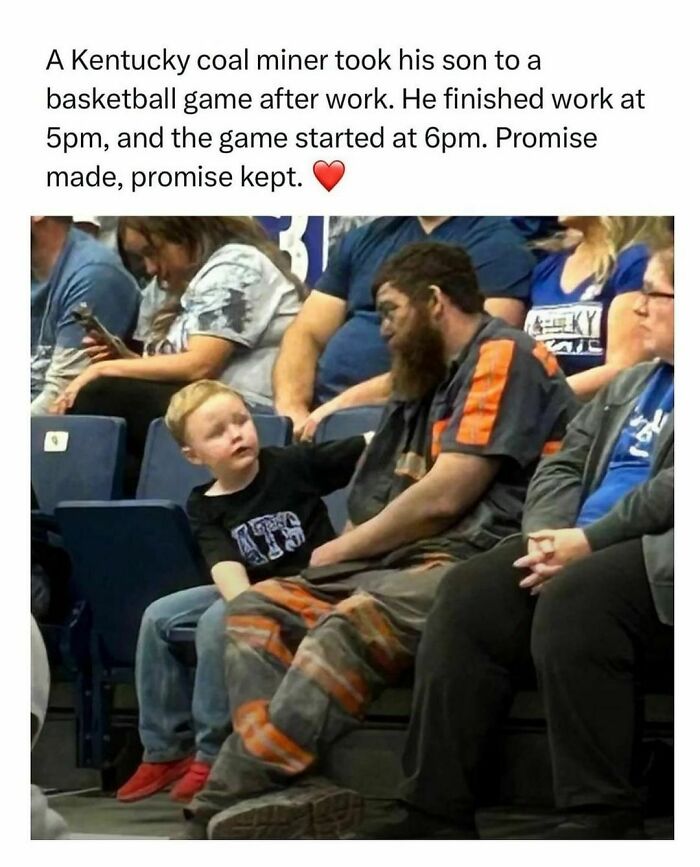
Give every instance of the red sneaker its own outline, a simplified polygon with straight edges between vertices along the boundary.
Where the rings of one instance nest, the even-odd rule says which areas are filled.
[[[207,781],[211,771],[211,765],[198,761],[194,761],[185,774],[173,788],[170,794],[171,799],[178,802],[187,803],[203,788]]]
[[[123,786],[118,789],[116,796],[120,802],[131,802],[146,798],[167,787],[185,775],[193,762],[193,758],[189,756],[172,762],[151,763],[145,762],[141,763],[134,774]]]

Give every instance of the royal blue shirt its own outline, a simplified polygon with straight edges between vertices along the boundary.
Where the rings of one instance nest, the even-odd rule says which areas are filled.
[[[464,248],[471,257],[482,293],[487,297],[505,297],[527,301],[534,256],[525,247],[523,237],[506,217],[451,217],[427,234],[416,217],[381,217],[368,224],[349,231],[339,242],[315,289],[347,303],[346,322],[330,339],[318,362],[315,390],[315,405],[321,404],[353,385],[388,371],[390,366],[389,352],[380,334],[380,324],[371,290],[375,273],[386,260],[408,244],[427,240],[454,244]]]
[[[617,295],[641,289],[649,254],[645,245],[633,245],[620,252],[612,272],[603,285],[595,283],[592,276],[585,279],[572,292],[564,292],[561,286],[562,273],[567,260],[573,251],[569,250],[550,255],[537,265],[532,276],[530,307],[524,327],[525,332],[546,345],[556,357],[564,373],[568,376],[604,364],[607,345],[607,322],[609,306]]]
[[[646,481],[650,475],[651,458],[657,438],[674,406],[674,367],[663,363],[650,379],[628,419],[612,451],[608,467],[600,485],[584,502],[576,526],[582,527],[602,517],[626,494],[633,488]]]

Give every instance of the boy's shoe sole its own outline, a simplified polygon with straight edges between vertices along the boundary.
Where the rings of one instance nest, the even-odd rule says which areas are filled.
[[[352,790],[341,788],[325,781],[310,781],[299,785],[293,785],[288,789],[241,802],[216,815],[208,824],[208,837],[213,839],[339,839],[354,829],[362,819],[362,797]]]

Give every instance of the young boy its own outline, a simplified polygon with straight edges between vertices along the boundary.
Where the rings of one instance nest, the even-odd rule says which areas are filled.
[[[207,380],[188,385],[173,396],[164,420],[189,462],[210,468],[216,481],[194,488],[186,506],[214,584],[181,591],[156,601],[143,614],[136,656],[136,680],[144,758],[136,772],[116,793],[120,801],[136,801],[178,782],[170,794],[175,801],[188,802],[205,784],[220,746],[231,729],[224,666],[225,604],[262,579],[297,575],[308,564],[311,551],[335,537],[322,497],[347,485],[366,443],[362,436],[320,445],[304,444],[281,448],[260,448],[253,421],[240,395],[221,383]],[[165,637],[171,627],[196,624],[197,667],[192,691],[190,671]]]

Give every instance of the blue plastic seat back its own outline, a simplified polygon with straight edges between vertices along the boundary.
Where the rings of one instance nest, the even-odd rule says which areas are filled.
[[[124,458],[126,422],[119,418],[92,416],[46,416],[31,417],[31,480],[41,512],[52,514],[58,502],[67,499],[111,500],[121,496]]]
[[[193,488],[212,479],[211,473],[207,468],[191,464],[182,454],[180,448],[166,427],[163,419],[156,419],[151,423],[146,443],[139,481],[136,495],[138,499],[149,498],[167,499],[184,506]],[[261,446],[283,446],[291,443],[292,433],[292,424],[290,419],[272,414],[254,415],[254,419]]]
[[[87,601],[90,608],[94,633],[98,640],[100,657],[104,665],[133,666],[139,627],[144,610],[153,601],[176,591],[206,583],[209,579],[183,510],[175,504],[159,500],[124,500],[113,503],[62,502],[55,511],[64,541],[73,561],[73,579],[79,596]]]
[[[314,438],[315,442],[327,442],[342,439],[377,430],[384,411],[384,406],[361,406],[337,411],[323,419],[318,426]],[[341,533],[348,519],[347,508],[348,487],[343,490],[334,492],[324,498],[332,524],[337,533]]]

